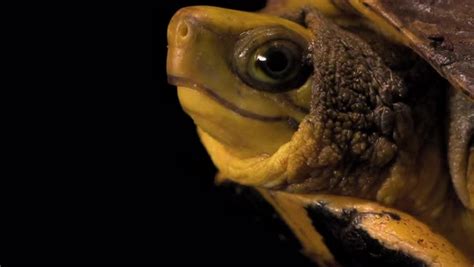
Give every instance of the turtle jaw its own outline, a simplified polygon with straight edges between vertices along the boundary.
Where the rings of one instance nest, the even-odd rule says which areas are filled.
[[[178,86],[178,98],[185,112],[191,117],[198,128],[223,145],[229,151],[240,158],[246,158],[270,154],[277,150],[281,143],[285,143],[290,139],[293,132],[288,125],[287,118],[283,117],[274,117],[261,115],[242,109],[237,109],[224,99],[222,99],[211,90],[202,89],[202,87],[196,87],[182,84]],[[268,142],[262,142],[261,138],[251,138],[255,133],[263,133]],[[216,152],[212,150],[209,150],[210,155]]]

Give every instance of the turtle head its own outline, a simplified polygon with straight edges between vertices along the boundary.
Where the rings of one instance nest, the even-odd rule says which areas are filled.
[[[283,166],[279,162],[286,153],[276,153],[288,144],[308,113],[311,95],[311,82],[312,66],[309,55],[311,34],[309,30],[294,22],[273,16],[209,7],[186,7],[177,12],[170,22],[168,30],[168,54],[167,69],[169,82],[177,86],[179,99],[184,110],[191,116],[198,128],[201,138],[213,160],[224,176],[240,179],[239,182],[253,183],[265,177],[269,177],[268,173],[255,180],[251,174],[257,165],[262,167],[271,161],[277,166],[267,167],[281,173]]]
[[[250,13],[211,7],[190,7],[182,9],[172,18],[168,30],[168,57],[167,68],[169,82],[178,86],[178,94],[182,107],[194,120],[202,141],[223,178],[227,178],[243,184],[279,188],[295,192],[323,192],[369,198],[380,198],[386,203],[392,203],[394,196],[399,196],[398,187],[381,185],[387,177],[399,177],[405,181],[405,174],[390,174],[389,167],[401,161],[398,156],[400,150],[404,150],[408,158],[413,157],[419,148],[419,139],[411,110],[406,99],[407,89],[402,77],[390,69],[368,43],[346,31],[314,9],[303,8],[284,17],[291,19],[260,13]]]

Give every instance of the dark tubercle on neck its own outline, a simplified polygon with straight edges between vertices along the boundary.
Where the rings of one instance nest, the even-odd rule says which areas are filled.
[[[406,154],[414,154],[416,149],[417,119],[411,107],[413,104],[410,80],[418,77],[409,77],[416,60],[410,51],[401,52],[412,57],[401,61],[384,46],[377,47],[379,43],[376,39],[364,38],[364,33],[357,31],[357,36],[330,22],[315,10],[305,11],[305,23],[315,36],[315,40],[312,46],[312,54],[314,65],[312,100],[309,121],[320,131],[315,131],[315,138],[318,144],[315,150],[316,155],[308,164],[313,171],[310,178],[304,181],[307,191],[324,191],[332,193],[370,198],[374,196],[376,190],[388,174],[389,167],[400,158],[401,149]]]

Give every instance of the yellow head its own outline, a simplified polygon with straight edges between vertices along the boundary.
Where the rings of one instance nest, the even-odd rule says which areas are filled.
[[[222,9],[211,7],[191,7],[180,10],[173,18],[168,28],[168,57],[167,68],[169,82],[178,86],[178,95],[183,108],[193,119],[197,126],[202,140],[222,175],[248,184],[279,183],[283,178],[286,168],[284,164],[288,155],[288,146],[298,127],[308,113],[311,94],[311,64],[309,52],[312,35],[309,30],[296,23],[277,17]]]

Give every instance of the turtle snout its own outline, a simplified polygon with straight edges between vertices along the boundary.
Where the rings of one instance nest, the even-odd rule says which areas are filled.
[[[179,10],[173,17],[170,22],[168,29],[168,45],[176,47],[186,47],[193,40],[197,33],[200,25],[199,21],[200,13],[198,9],[194,7],[187,7]]]

